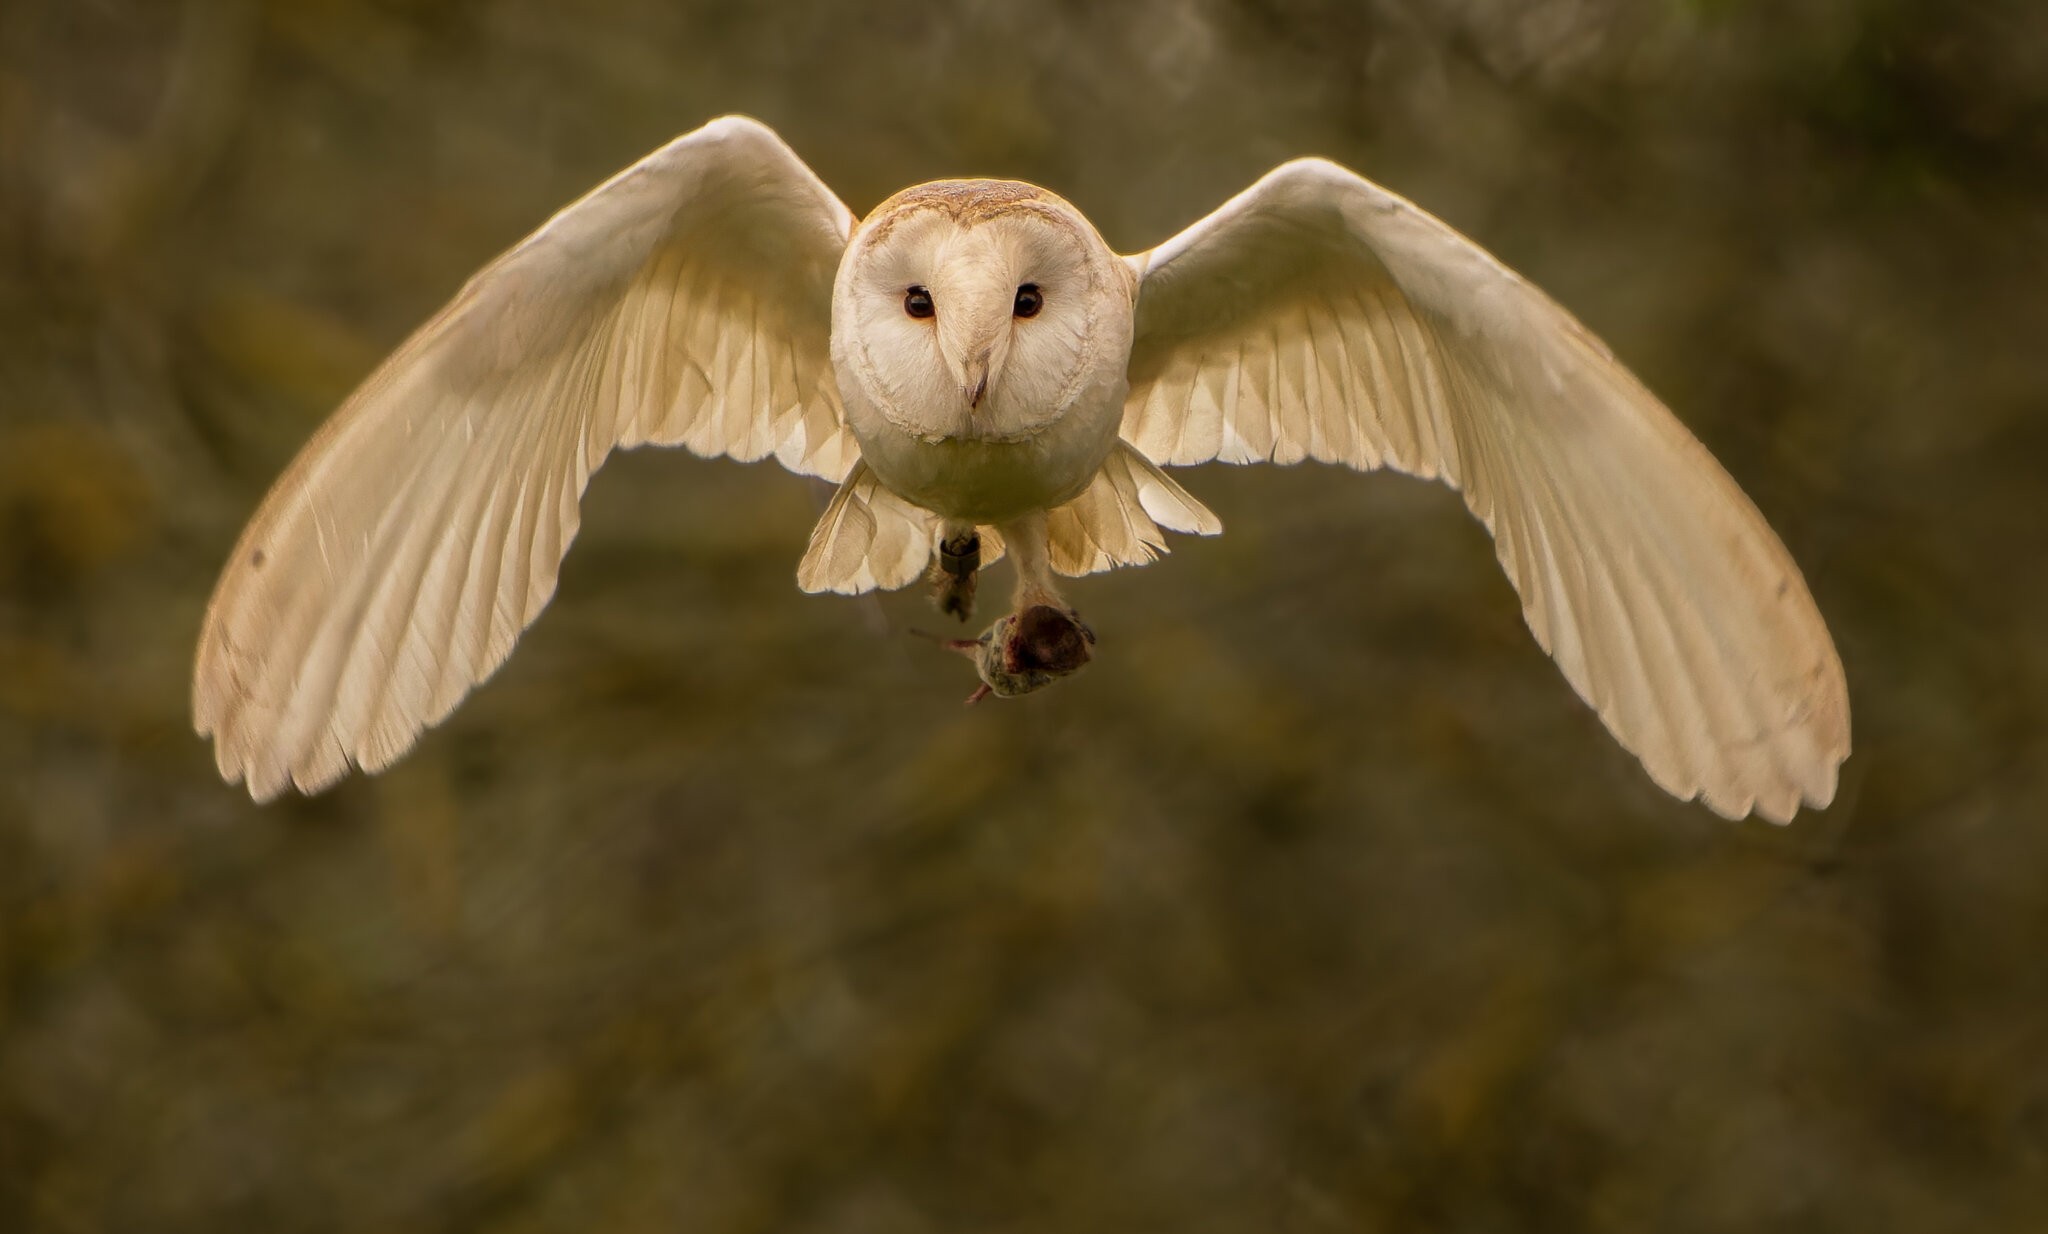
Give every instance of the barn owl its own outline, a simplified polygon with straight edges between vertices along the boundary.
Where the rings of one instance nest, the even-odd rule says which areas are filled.
[[[204,618],[193,681],[195,727],[214,738],[219,771],[259,800],[389,766],[498,667],[552,595],[588,478],[613,449],[653,443],[782,466],[838,485],[796,569],[803,590],[855,593],[931,579],[940,608],[966,618],[979,570],[1006,553],[1016,568],[1011,608],[983,638],[954,640],[997,694],[1023,694],[1085,664],[1093,641],[1057,580],[1155,559],[1168,531],[1215,535],[1219,520],[1162,467],[1313,460],[1443,479],[1490,530],[1532,632],[1580,695],[1663,789],[1729,816],[1787,821],[1801,804],[1829,804],[1850,742],[1844,671],[1799,570],[1759,513],[1705,449],[1579,322],[1484,251],[1411,203],[1326,160],[1290,161],[1156,249],[1120,258],[1075,207],[1043,188],[1001,180],[938,181],[902,191],[859,221],[770,129],[730,116],[677,139],[588,194],[478,274],[354,393],[278,479],[233,550]]]

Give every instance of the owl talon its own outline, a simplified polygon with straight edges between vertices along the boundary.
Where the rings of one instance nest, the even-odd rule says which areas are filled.
[[[948,638],[915,627],[908,632],[972,660],[983,684],[965,701],[970,706],[991,695],[1010,697],[1032,692],[1081,670],[1091,659],[1094,633],[1064,609],[1037,604],[1001,618],[978,638]]]
[[[990,644],[976,663],[982,677],[1000,695],[1028,693],[1077,672],[1089,662],[1094,635],[1067,610],[1037,604],[1001,620],[984,637]]]
[[[971,531],[942,540],[931,575],[934,603],[941,612],[965,622],[971,618],[975,605],[981,546],[978,532]]]

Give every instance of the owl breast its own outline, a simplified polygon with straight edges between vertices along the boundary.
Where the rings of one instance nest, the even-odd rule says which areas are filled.
[[[842,372],[839,381],[849,425],[869,467],[884,484],[906,499],[945,518],[991,524],[1060,505],[1081,493],[1101,466],[1117,437],[1127,384],[1120,371],[1087,385],[1062,414],[1029,435],[1012,438],[981,438],[972,433],[927,437],[902,428],[869,402],[858,383]]]

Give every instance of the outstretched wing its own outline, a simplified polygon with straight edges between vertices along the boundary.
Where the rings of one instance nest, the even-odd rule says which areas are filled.
[[[1521,596],[1526,622],[1578,692],[1663,788],[1734,818],[1752,812],[1785,822],[1802,802],[1827,805],[1850,744],[1846,690],[1840,661],[1798,569],[1756,509],[1706,450],[1577,320],[1475,245],[1411,203],[1325,160],[1289,162],[1163,246],[1128,260],[1141,279],[1123,437],[1161,464],[1320,460],[1366,469],[1384,466],[1453,484],[1495,536],[1497,555]]]
[[[828,345],[832,280],[853,221],[848,211],[771,131],[750,119],[723,118],[672,142],[570,206],[483,271],[376,371],[316,435],[272,489],[235,548],[205,615],[194,676],[194,725],[214,737],[220,773],[264,801],[290,784],[312,792],[343,776],[351,762],[373,772],[389,764],[500,664],[552,595],[588,477],[616,445],[680,444],[699,454],[756,460],[772,454],[791,470],[839,480],[857,458],[832,381]]]

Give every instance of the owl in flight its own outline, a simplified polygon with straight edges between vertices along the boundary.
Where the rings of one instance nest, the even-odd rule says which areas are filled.
[[[1442,478],[1489,528],[1535,638],[1661,788],[1726,815],[1788,820],[1801,804],[1828,805],[1851,740],[1843,668],[1798,568],[1750,501],[1694,437],[1573,317],[1472,243],[1411,203],[1326,160],[1290,161],[1157,249],[1123,258],[1069,202],[1028,183],[946,180],[905,189],[859,221],[769,128],[730,116],[675,140],[591,192],[478,274],[349,398],[280,477],[234,548],[205,615],[193,680],[195,727],[214,738],[219,771],[260,800],[388,766],[497,667],[552,596],[588,478],[613,449],[654,443],[782,466],[838,485],[796,570],[803,590],[857,593],[930,579],[942,610],[967,618],[979,570],[1006,553],[1016,568],[1011,609],[982,638],[953,640],[996,694],[1024,693],[1077,670],[1095,639],[1061,594],[1058,578],[1146,562],[1165,550],[1164,531],[1216,535],[1220,522],[1161,467],[1312,460]]]

